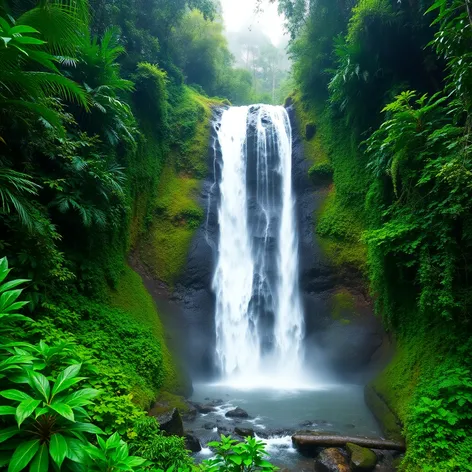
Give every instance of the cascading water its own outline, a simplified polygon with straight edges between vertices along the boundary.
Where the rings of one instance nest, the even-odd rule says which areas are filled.
[[[233,107],[224,111],[217,132],[222,159],[221,178],[219,184],[220,203],[218,213],[219,228],[218,259],[212,286],[216,296],[216,353],[224,380],[255,384],[278,380],[282,383],[295,380],[302,374],[302,344],[304,333],[303,313],[298,284],[298,243],[294,213],[294,197],[292,191],[292,138],[289,118],[283,107],[259,105],[254,107]]]

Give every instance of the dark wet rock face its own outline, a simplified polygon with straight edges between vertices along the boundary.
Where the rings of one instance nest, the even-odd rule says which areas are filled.
[[[317,130],[317,125],[311,122],[309,123],[307,123],[305,129],[305,136],[308,141],[309,141],[315,137]]]
[[[315,461],[314,466],[314,472],[351,472],[351,468],[349,466],[346,458],[340,450],[335,448],[329,448],[323,450],[318,456]]]
[[[186,449],[194,453],[200,452],[202,449],[199,439],[194,435],[192,433],[188,432],[185,436],[185,443]]]
[[[225,415],[226,417],[231,418],[249,418],[249,414],[246,411],[239,407],[238,407],[233,410],[228,411]]]
[[[236,427],[234,430],[235,434],[236,434],[242,438],[253,437],[255,436],[255,433],[253,429],[248,428],[244,428]]]
[[[169,435],[174,435],[182,437],[184,436],[184,428],[182,418],[178,410],[176,408],[171,411],[158,416],[156,418],[162,431]]]

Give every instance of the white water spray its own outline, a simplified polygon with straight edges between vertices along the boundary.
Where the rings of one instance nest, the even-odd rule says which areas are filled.
[[[217,133],[222,156],[222,170],[219,184],[220,200],[218,215],[219,226],[218,259],[213,284],[216,297],[216,354],[225,381],[244,382],[249,385],[298,381],[302,372],[302,343],[304,334],[303,313],[298,283],[298,243],[294,213],[294,197],[292,191],[292,142],[289,118],[284,108],[262,105],[255,108],[243,107],[230,108],[223,113]],[[248,124],[250,116],[256,120]]]

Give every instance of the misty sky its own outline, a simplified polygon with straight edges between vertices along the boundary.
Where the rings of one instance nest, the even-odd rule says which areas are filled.
[[[277,8],[277,4],[270,4],[268,0],[264,0],[264,12],[256,15],[254,10],[255,6],[255,0],[221,0],[226,28],[229,32],[234,31],[238,31],[242,28],[250,25],[256,28],[260,28],[272,41],[277,46],[282,40],[284,36],[283,18],[278,15]]]

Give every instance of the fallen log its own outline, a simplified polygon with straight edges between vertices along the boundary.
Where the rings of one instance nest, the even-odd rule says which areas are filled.
[[[345,447],[347,443],[352,443],[359,446],[374,449],[392,450],[404,452],[406,448],[404,443],[398,441],[388,440],[377,438],[353,437],[345,436],[326,435],[314,433],[305,432],[301,433],[297,433],[292,436],[292,441],[295,447],[304,450],[311,448],[324,447]]]

